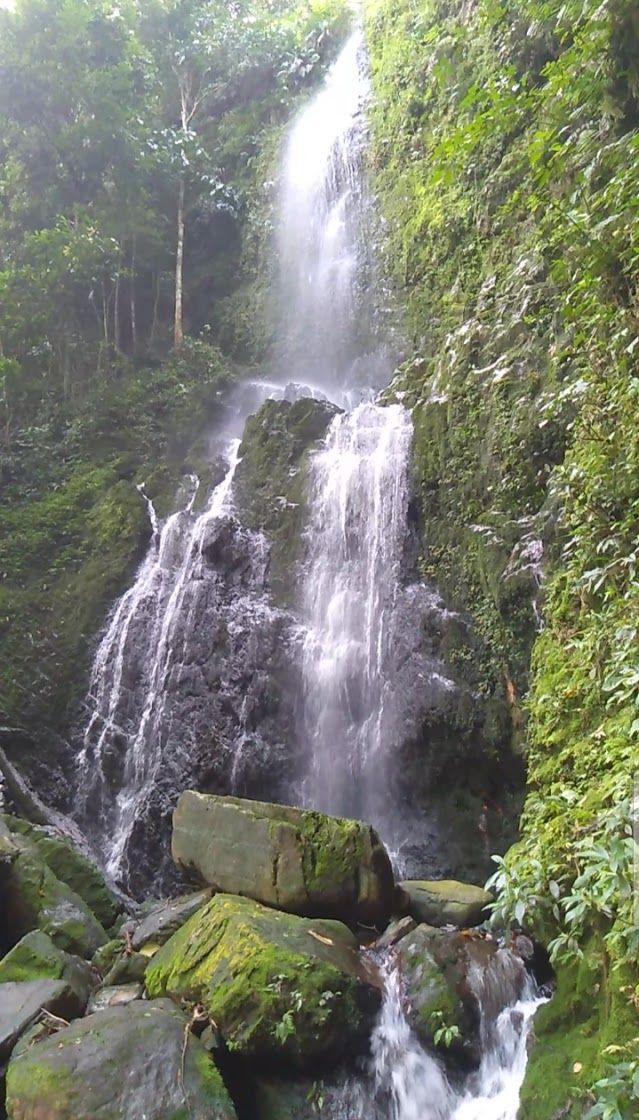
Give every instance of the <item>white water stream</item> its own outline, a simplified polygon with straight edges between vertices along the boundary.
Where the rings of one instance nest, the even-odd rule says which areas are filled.
[[[393,613],[399,584],[408,500],[408,462],[413,426],[408,412],[398,404],[383,408],[364,402],[349,414],[341,414],[334,419],[322,449],[312,458],[310,497],[311,520],[308,531],[308,559],[303,580],[303,611],[308,622],[303,655],[303,743],[308,755],[308,773],[302,789],[304,804],[337,814],[378,821],[378,804],[386,795],[385,748],[385,694],[388,684],[387,665],[393,637]]]
[[[345,1119],[351,1120],[516,1120],[519,1103],[519,1095],[525,1072],[530,1031],[534,1015],[541,1002],[532,981],[525,973],[520,961],[506,950],[500,950],[489,967],[477,976],[477,996],[481,1017],[482,1058],[478,1071],[469,1077],[462,1088],[452,1084],[440,1062],[422,1046],[410,1026],[405,1012],[399,969],[391,964],[383,969],[385,988],[384,1002],[372,1041],[372,1054],[369,1080],[354,1091],[355,1101],[346,1111]],[[503,1007],[495,1016],[495,1006]]]

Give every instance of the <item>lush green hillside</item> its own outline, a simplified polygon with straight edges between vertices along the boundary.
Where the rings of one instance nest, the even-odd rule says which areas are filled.
[[[479,1],[469,4],[416,0],[372,0],[367,11],[375,90],[373,178],[387,222],[386,261],[406,299],[413,352],[394,385],[416,409],[415,469],[424,520],[424,567],[454,600],[471,611],[491,650],[485,669],[489,688],[501,677],[513,704],[513,734],[525,733],[530,780],[521,841],[498,867],[499,912],[549,940],[558,971],[559,995],[539,1016],[540,1042],[531,1059],[521,1116],[530,1120],[569,1116],[631,1117],[639,1107],[637,1075],[638,934],[632,910],[630,804],[639,729],[639,676],[637,546],[639,523],[638,395],[639,19],[633,3]]]
[[[19,0],[13,11],[0,10],[0,526],[0,720],[45,731],[67,726],[70,704],[83,694],[90,648],[107,608],[129,577],[149,535],[148,517],[136,485],[142,481],[162,511],[171,500],[186,461],[197,464],[197,437],[219,409],[220,391],[239,368],[263,358],[269,335],[262,312],[269,274],[258,266],[269,238],[274,156],[283,124],[320,76],[340,41],[348,15],[341,0],[238,4],[185,2],[113,8],[97,0]]]

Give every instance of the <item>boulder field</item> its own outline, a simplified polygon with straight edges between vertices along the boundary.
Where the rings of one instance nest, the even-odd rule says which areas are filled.
[[[489,897],[479,888],[453,883],[394,883],[390,860],[378,836],[368,825],[283,806],[187,791],[181,795],[174,816],[172,851],[176,865],[194,881],[194,890],[179,897],[128,906],[85,855],[77,852],[67,838],[7,814],[0,816],[0,1075],[7,1120],[136,1120],[180,1120],[185,1117],[219,1120],[286,1120],[295,1096],[366,1052],[384,994],[383,962],[392,958],[400,968],[412,1029],[454,1071],[473,1069],[479,1061],[479,1009],[473,975],[499,964],[498,943],[476,933],[451,927],[482,922]]]

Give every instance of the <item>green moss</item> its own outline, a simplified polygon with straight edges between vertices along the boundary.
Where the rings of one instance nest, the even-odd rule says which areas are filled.
[[[63,976],[65,965],[65,959],[47,935],[41,931],[33,931],[20,940],[0,962],[0,983],[17,982],[46,978],[59,979]]]
[[[168,994],[203,1003],[230,1048],[246,1054],[278,1055],[297,1064],[356,1044],[366,1030],[368,993],[357,974],[356,958],[351,949],[340,945],[337,924],[325,920],[310,921],[271,910],[249,900],[219,894],[162,947],[147,969],[146,984],[150,996]]]
[[[596,941],[592,941],[581,961],[559,968],[557,993],[538,1013],[535,1022],[535,1042],[531,1052],[521,1100],[520,1120],[544,1120],[557,1114],[575,1119],[583,1116],[592,1102],[591,1086],[606,1073],[615,1060],[628,1055],[623,1041],[636,1035],[636,1013],[628,997],[631,976],[627,970],[611,972]]]
[[[289,602],[294,592],[294,573],[307,516],[308,456],[313,447],[324,435],[337,410],[332,404],[307,398],[291,403],[284,401],[268,401],[247,422],[240,451],[241,459],[235,482],[236,498],[246,523],[251,527],[265,531],[271,542],[270,586],[276,599]]]
[[[26,1104],[37,1114],[37,1110],[42,1110],[42,1115],[47,1115],[55,1109],[59,1114],[64,1115],[64,1110],[73,1100],[74,1081],[71,1073],[65,1070],[52,1068],[48,1064],[35,1062],[30,1058],[24,1061],[19,1056],[10,1063],[6,1076],[7,1094],[7,1103],[10,1113],[12,1100],[17,1100]]]

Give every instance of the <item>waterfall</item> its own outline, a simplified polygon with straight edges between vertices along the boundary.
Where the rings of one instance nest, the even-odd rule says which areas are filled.
[[[161,758],[162,746],[162,722],[165,714],[168,680],[183,652],[176,641],[177,619],[194,608],[190,594],[202,560],[202,550],[208,526],[226,511],[240,443],[236,438],[229,446],[229,466],[221,482],[213,490],[205,512],[195,519],[192,513],[200,482],[193,475],[191,493],[185,506],[168,518],[161,530],[153,506],[149,506],[154,533],[152,547],[143,562],[133,586],[116,606],[95,658],[89,692],[92,708],[79,761],[79,799],[87,815],[90,803],[93,820],[97,805],[105,866],[112,876],[121,874],[127,843],[140,809],[153,784]],[[118,745],[125,745],[121,785],[114,802],[109,803],[109,756]],[[144,698],[130,713],[131,692],[123,677],[134,670],[141,674],[138,687]]]
[[[363,168],[367,137],[365,112],[370,92],[366,54],[362,31],[358,29],[349,38],[320,92],[302,112],[292,129],[284,152],[278,226],[278,249],[280,265],[279,318],[283,345],[280,360],[289,375],[308,384],[317,384],[337,403],[352,402],[354,392],[385,384],[390,372],[384,348],[376,336],[375,321],[381,312],[376,303],[377,282],[369,228],[372,214]]]
[[[385,715],[388,664],[393,638],[393,613],[398,593],[408,500],[408,459],[413,427],[408,413],[400,404],[383,408],[364,402],[351,413],[335,417],[323,447],[313,457],[311,464],[310,508],[311,518],[308,530],[308,558],[303,579],[302,600],[308,627],[304,644],[302,740],[307,757],[308,774],[303,786],[304,803],[330,812],[377,821],[379,806],[387,794]]]

